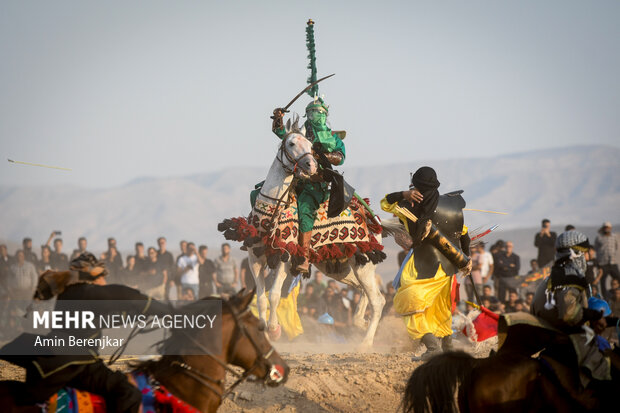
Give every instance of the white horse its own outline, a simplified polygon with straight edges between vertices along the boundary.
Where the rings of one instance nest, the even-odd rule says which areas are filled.
[[[307,179],[318,172],[318,165],[312,154],[312,144],[305,136],[305,128],[299,129],[297,118],[291,126],[290,119],[286,126],[287,134],[283,139],[277,155],[273,161],[257,200],[282,207],[278,200],[285,198],[289,189],[294,176],[303,179]],[[364,314],[369,301],[371,306],[371,317],[366,334],[361,344],[363,349],[372,347],[375,333],[385,304],[385,300],[378,287],[375,276],[376,265],[369,260],[365,265],[357,265],[355,257],[351,257],[346,271],[339,273],[328,272],[325,265],[315,264],[318,270],[330,277],[362,291],[362,298],[353,319],[354,325],[365,329]],[[270,338],[277,340],[281,334],[281,328],[279,324],[276,311],[281,297],[281,288],[286,277],[291,271],[291,260],[285,263],[281,262],[272,270],[275,274],[275,279],[269,293],[270,314],[268,322],[268,331]],[[266,267],[267,263],[265,255],[257,256],[253,253],[252,248],[248,248],[249,262],[256,283],[257,301],[259,318],[266,321],[267,303],[268,299],[266,295],[264,278],[260,275],[262,269]],[[377,235],[377,241],[381,244],[381,236]]]

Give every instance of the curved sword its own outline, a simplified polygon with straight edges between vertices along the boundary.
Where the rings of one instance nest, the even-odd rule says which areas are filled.
[[[335,73],[330,75],[329,75],[319,79],[316,81],[310,84],[305,88],[290,101],[286,106],[282,108],[282,111],[286,113],[288,108],[300,97],[315,85],[322,81],[335,75]]]

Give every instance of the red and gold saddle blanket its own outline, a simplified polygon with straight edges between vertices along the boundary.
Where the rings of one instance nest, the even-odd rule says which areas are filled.
[[[243,242],[246,247],[253,247],[253,252],[258,256],[267,255],[269,267],[275,268],[279,260],[288,261],[291,256],[293,260],[303,257],[304,253],[298,243],[298,215],[296,198],[292,194],[289,203],[276,208],[276,203],[268,203],[258,198],[248,218],[234,218],[225,220],[218,225],[218,230],[224,233],[225,239]],[[342,261],[355,256],[358,263],[364,263],[369,260],[376,264],[385,258],[382,245],[377,241],[375,234],[381,234],[381,227],[369,221],[364,208],[357,199],[353,198],[348,207],[338,217],[328,218],[327,213],[329,200],[323,203],[318,208],[311,241],[310,261],[314,263]]]
[[[142,404],[140,408],[140,413],[155,413],[159,411],[163,411],[175,413],[200,413],[199,410],[188,404],[170,393],[166,388],[159,384],[154,386],[147,375],[141,372],[134,372],[126,374],[129,382],[135,386],[142,394]],[[51,397],[42,411],[48,413],[107,413],[105,399],[98,395],[72,388],[64,388]]]

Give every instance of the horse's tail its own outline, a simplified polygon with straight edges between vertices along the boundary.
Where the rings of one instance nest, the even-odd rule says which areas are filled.
[[[453,413],[458,412],[456,397],[457,384],[464,382],[475,365],[476,359],[463,352],[448,352],[436,356],[414,370],[406,386],[402,404],[404,413]]]

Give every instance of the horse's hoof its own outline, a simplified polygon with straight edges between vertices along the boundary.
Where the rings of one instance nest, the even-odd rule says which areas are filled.
[[[269,339],[272,341],[278,341],[281,336],[281,327],[282,326],[278,325],[274,327],[269,327],[268,332]]]

